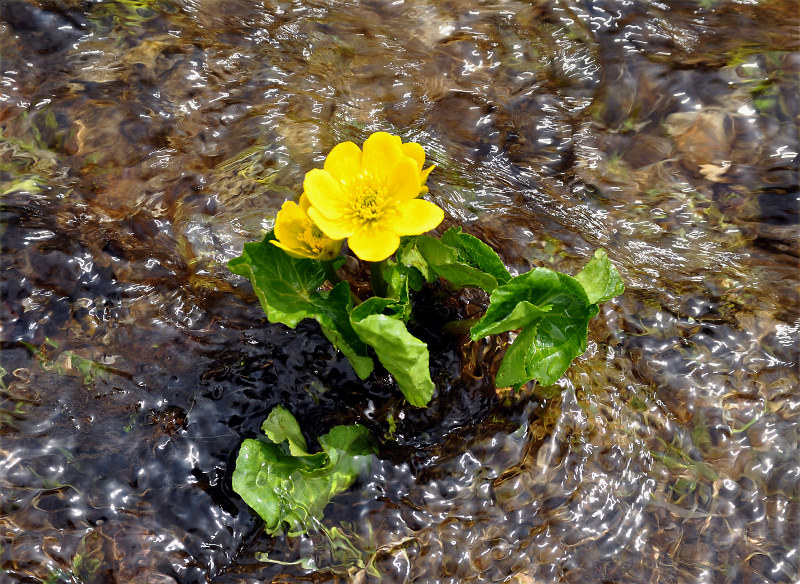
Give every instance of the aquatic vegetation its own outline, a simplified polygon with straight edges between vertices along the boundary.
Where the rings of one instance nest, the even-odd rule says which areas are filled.
[[[9,0],[3,13],[2,216],[2,406],[1,564],[6,578],[18,582],[428,582],[615,582],[797,582],[799,570],[798,427],[797,186],[797,1],[717,2],[712,10],[698,10],[698,3],[520,2],[152,2],[152,19],[110,15],[120,3]],[[293,329],[267,321],[248,281],[228,272],[225,263],[271,227],[284,200],[299,202],[303,177],[341,140],[359,144],[378,126],[422,145],[433,169],[424,198],[445,208],[446,221],[428,235],[411,236],[377,269],[386,291],[369,292],[370,269],[344,243],[335,276],[349,281],[353,310],[373,296],[398,300],[395,322],[427,344],[433,393],[427,409],[411,405],[365,343],[375,370],[364,382],[310,319]],[[476,269],[466,251],[440,239],[452,224],[496,250],[512,278],[542,266],[574,277],[601,247],[624,276],[626,290],[590,320],[587,348],[553,386],[492,387],[503,358],[520,340],[522,327],[472,342],[468,333],[509,278],[500,271]],[[333,497],[316,529],[301,537],[266,536],[263,521],[231,488],[231,474],[242,440],[262,436],[260,425],[278,403],[298,419],[311,453],[323,451],[314,438],[337,424],[363,423],[380,450],[349,490]],[[127,371],[85,378],[71,354]],[[691,110],[701,114],[673,135],[665,126]],[[325,276],[309,296],[330,294],[336,283]],[[456,274],[479,284],[454,291]]]
[[[117,369],[101,362],[83,357],[73,351],[67,350],[59,351],[60,344],[53,339],[47,338],[41,347],[25,342],[21,342],[34,356],[44,371],[53,372],[60,376],[72,375],[82,379],[85,387],[89,388],[96,379],[114,375],[129,376],[126,372]]]
[[[276,406],[261,426],[266,438],[245,440],[240,449],[232,479],[233,489],[264,519],[266,532],[271,535],[283,532],[286,527],[289,535],[298,535],[316,526],[323,515],[323,509],[333,496],[348,489],[356,478],[366,467],[374,450],[369,432],[362,425],[336,426],[318,439],[323,452],[309,453],[304,437],[294,416],[282,406]]]
[[[41,191],[41,180],[37,177],[33,177],[31,178],[19,179],[12,182],[10,186],[0,193],[0,196],[2,196],[19,191],[24,191],[30,193],[36,193]]]
[[[423,184],[432,167],[425,169],[423,149],[414,143],[402,144],[399,137],[380,132],[366,139],[363,153],[352,141],[337,145],[326,158],[324,170],[311,170],[306,177],[300,203],[286,202],[276,220],[275,229],[261,241],[245,244],[242,255],[228,262],[230,271],[248,277],[269,320],[294,328],[302,318],[317,319],[326,337],[348,358],[360,379],[367,379],[374,367],[372,352],[392,375],[411,406],[427,406],[435,390],[430,374],[427,345],[405,328],[413,313],[413,293],[440,277],[454,288],[479,287],[492,296],[486,314],[471,327],[472,339],[521,329],[502,362],[496,378],[497,386],[519,386],[534,379],[549,386],[563,374],[572,360],[586,349],[588,321],[598,312],[598,304],[624,292],[622,280],[602,249],[575,278],[542,267],[513,278],[498,255],[487,244],[455,227],[448,230],[439,239],[420,233],[437,226],[444,214],[436,205],[415,198],[425,189]],[[361,259],[379,259],[372,263],[370,279],[374,296],[362,301],[335,271],[345,259],[331,260],[345,237],[352,252]],[[396,251],[396,260],[387,260]]]
[[[444,213],[432,203],[417,199],[432,167],[424,170],[424,155],[418,145],[402,144],[398,137],[378,132],[366,140],[363,153],[353,142],[338,144],[326,158],[325,169],[308,172],[299,204],[286,201],[277,217],[275,227],[261,242],[246,243],[242,255],[228,262],[230,271],[248,277],[269,320],[294,328],[304,317],[316,319],[326,337],[348,358],[359,378],[366,379],[374,369],[373,353],[393,378],[411,406],[426,407],[435,393],[427,344],[409,332],[406,325],[413,317],[413,295],[425,285],[441,278],[453,288],[480,288],[492,296],[484,317],[470,323],[472,340],[516,330],[520,331],[507,350],[496,376],[496,386],[518,388],[533,379],[550,386],[565,372],[572,360],[586,350],[588,321],[599,312],[598,304],[624,292],[621,278],[603,250],[599,250],[575,278],[543,267],[512,277],[499,256],[486,243],[454,226],[438,238],[420,233],[438,226]],[[278,533],[287,522],[291,533],[301,533],[314,526],[330,498],[351,483],[354,477],[338,468],[330,451],[333,433],[319,439],[327,454],[310,455],[294,418],[287,411],[277,407],[262,427],[272,443],[247,440],[242,446],[234,476],[234,488],[267,523],[268,533]],[[370,279],[374,295],[362,301],[336,271],[345,258],[334,259],[344,238],[357,257],[372,261]],[[284,451],[276,446],[287,441]],[[394,262],[387,259],[396,252]]]
[[[130,28],[139,27],[148,21],[158,16],[157,9],[162,8],[164,3],[160,0],[115,0],[111,2],[98,3],[97,7],[92,11],[90,19],[99,22],[111,22],[115,27],[124,28]]]
[[[619,275],[602,250],[598,250],[594,257],[575,278],[544,268],[538,268],[514,278],[494,292],[491,297],[491,303],[485,315],[471,331],[473,341],[488,335],[522,328],[519,334],[507,352],[498,371],[496,385],[518,387],[535,378],[545,385],[552,385],[564,373],[573,359],[586,350],[588,321],[599,311],[598,304],[621,294],[625,289]]]
[[[396,380],[399,388],[412,406],[427,406],[435,389],[430,376],[428,346],[407,331],[406,324],[412,316],[412,293],[439,277],[445,278],[455,287],[480,287],[491,294],[488,312],[470,328],[473,339],[523,328],[503,359],[496,381],[498,387],[512,385],[516,387],[535,379],[551,385],[564,373],[572,359],[586,350],[588,321],[598,312],[598,304],[621,293],[624,287],[616,270],[601,249],[575,278],[542,267],[512,278],[502,265],[500,258],[486,245],[457,228],[451,228],[438,240],[429,236],[409,238],[401,244],[396,261],[372,269],[382,277],[387,297],[374,296],[362,302],[351,292],[348,282],[337,281],[328,291],[322,287],[327,278],[339,278],[319,260],[294,258],[274,245],[274,234],[269,233],[263,241],[245,244],[242,255],[228,262],[231,272],[248,277],[270,321],[283,323],[293,329],[304,317],[318,320],[325,336],[346,356],[361,379],[366,379],[375,367],[368,348]]]

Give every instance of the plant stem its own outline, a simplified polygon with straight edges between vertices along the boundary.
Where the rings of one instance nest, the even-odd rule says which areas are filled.
[[[342,281],[338,275],[333,265],[333,261],[321,261],[322,267],[329,282],[333,285],[335,285]]]
[[[330,283],[334,286],[343,281],[335,269],[332,261],[321,261],[321,264],[325,273],[326,277]],[[354,306],[360,305],[361,301],[355,294],[350,287],[350,283],[348,281],[348,288],[350,288],[350,296]]]
[[[481,319],[479,318],[470,318],[472,319],[459,320],[455,320],[445,323],[442,329],[445,334],[458,335],[468,333],[471,328]]]
[[[388,290],[387,282],[384,278],[384,268],[386,264],[386,259],[379,262],[371,262],[371,266],[370,283],[374,294],[379,297],[386,297]]]

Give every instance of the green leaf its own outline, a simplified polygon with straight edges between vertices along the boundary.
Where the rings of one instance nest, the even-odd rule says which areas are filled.
[[[232,477],[232,488],[264,520],[267,533],[271,535],[281,531],[281,524],[284,513],[281,497],[273,484],[277,475],[273,474],[282,458],[286,458],[282,451],[277,445],[258,440],[246,439],[242,444],[236,461],[236,465]],[[282,475],[287,476],[297,469],[299,464],[292,468],[282,468]]]
[[[384,278],[388,284],[388,297],[404,305],[401,318],[404,322],[408,321],[411,315],[411,292],[415,290],[419,290],[422,286],[424,279],[420,272],[415,268],[406,266],[402,264],[388,260],[383,270],[383,274]]]
[[[506,284],[512,277],[495,251],[481,240],[469,234],[463,233],[460,227],[451,227],[441,238],[441,242],[457,250],[460,261],[493,276],[499,284]]]
[[[314,454],[307,453],[298,440],[305,444],[296,421],[288,411],[278,406],[263,424],[266,435],[265,440],[245,440],[240,449],[232,479],[233,488],[242,498],[265,522],[265,531],[270,535],[276,535],[287,529],[289,535],[299,535],[317,526],[322,518],[324,508],[333,497],[349,488],[357,477],[367,466],[374,448],[369,432],[360,425],[336,426],[318,440],[324,451]],[[299,455],[291,454],[294,449]],[[280,442],[272,441],[273,436]]]
[[[490,305],[485,315],[471,330],[473,341],[488,335],[523,328],[508,350],[496,377],[496,384],[500,387],[511,385],[517,387],[534,378],[544,385],[555,383],[568,367],[572,360],[586,350],[588,322],[597,312],[596,305],[590,304],[583,288],[574,278],[545,268],[536,269],[516,277],[494,291],[490,299]]]
[[[540,319],[549,313],[553,308],[551,304],[546,304],[540,307],[533,304],[527,300],[519,300],[507,315],[502,316],[503,307],[500,303],[505,299],[498,293],[497,302],[490,304],[490,310],[493,304],[496,310],[491,313],[487,310],[487,314],[477,323],[472,327],[471,332],[473,340],[490,335],[517,329]],[[515,301],[511,298],[511,305]],[[501,293],[506,293],[505,289]]]
[[[402,303],[383,298],[370,298],[352,311],[351,320],[353,328],[362,340],[373,348],[380,361],[396,380],[400,389],[410,404],[421,408],[428,404],[433,394],[434,386],[430,376],[429,363],[429,353],[426,344],[409,333],[401,319],[404,309]]]
[[[31,194],[41,192],[42,189],[40,185],[42,181],[37,177],[24,179],[19,179],[12,183],[10,187],[3,191],[0,196],[4,196],[17,191],[23,191]]]
[[[324,451],[330,455],[335,451],[344,452],[372,452],[372,440],[368,431],[360,425],[349,426],[341,425],[333,428],[326,434],[319,438],[319,442]]]
[[[286,441],[288,445],[290,453],[294,456],[308,456],[306,441],[294,416],[282,406],[276,406],[270,413],[268,417],[262,424],[262,430],[267,437],[274,443],[279,444]]]
[[[304,318],[312,317],[318,312],[317,303],[321,297],[316,291],[325,280],[325,274],[319,263],[309,259],[299,259],[293,258],[269,242],[275,238],[270,232],[262,242],[245,243],[242,255],[229,261],[228,266],[231,272],[250,278],[255,292],[270,322],[279,322],[293,328]]]
[[[519,387],[534,376],[529,377],[527,369],[528,352],[532,345],[536,330],[536,326],[529,326],[524,328],[517,336],[514,342],[507,349],[495,378],[496,387]]]
[[[506,284],[496,289],[490,298],[490,305],[485,315],[471,330],[473,340],[477,340],[485,336],[515,329],[540,319],[549,314],[556,319],[575,307],[587,308],[589,304],[585,291],[575,279],[567,275],[545,268],[537,268],[512,279]]]
[[[269,242],[274,239],[273,233],[268,233],[262,242],[245,243],[242,255],[229,261],[228,266],[232,272],[249,278],[260,303],[270,322],[281,323],[293,328],[304,318],[313,318],[318,321],[324,334],[348,359],[359,377],[365,379],[371,372],[374,365],[365,345],[354,332],[350,323],[349,312],[353,307],[348,284],[342,281],[328,292],[318,290],[327,277],[320,261],[293,258]]]
[[[401,263],[418,269],[431,281],[431,271],[457,287],[480,287],[490,293],[500,284],[509,281],[511,277],[497,254],[488,246],[473,236],[461,232],[460,228],[454,228],[448,230],[440,240],[427,235],[421,235],[410,241],[397,257]]]
[[[621,278],[603,250],[598,250],[576,278],[544,268],[538,268],[511,279],[492,293],[486,313],[471,330],[473,340],[477,340],[487,335],[522,329],[506,352],[496,377],[497,387],[511,386],[518,387],[530,380],[537,380],[543,385],[553,385],[566,370],[573,359],[585,351],[587,344],[588,322],[599,310],[597,304],[622,293],[624,288]]]
[[[417,236],[412,237],[403,238],[397,251],[396,256],[398,263],[407,267],[415,269],[419,272],[424,280],[430,283],[437,277],[431,268],[416,246]]]
[[[608,300],[624,292],[624,285],[618,272],[609,259],[605,250],[598,249],[584,268],[575,278],[584,288],[590,303],[597,304]]]
[[[375,297],[371,297],[352,310],[350,318],[359,321],[367,316],[380,314],[388,316],[394,319],[400,319],[405,310],[402,302],[389,298]]]
[[[320,297],[328,301],[321,308],[321,312],[313,317],[320,323],[321,329],[326,338],[346,356],[357,375],[362,379],[367,379],[374,367],[373,359],[367,354],[367,348],[354,331],[350,323],[349,313],[352,309],[352,299],[349,286],[345,281],[335,285],[329,293],[319,292]]]
[[[418,238],[415,245],[434,272],[454,285],[460,287],[479,287],[489,292],[495,289],[498,284],[495,277],[460,261],[459,255],[457,250],[430,236],[424,235]]]

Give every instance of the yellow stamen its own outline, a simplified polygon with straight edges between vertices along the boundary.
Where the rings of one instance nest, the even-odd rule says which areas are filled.
[[[307,245],[310,251],[314,254],[318,254],[322,253],[324,246],[330,241],[320,229],[313,223],[306,227],[302,234],[299,235],[298,239]]]
[[[387,189],[384,187],[362,186],[356,189],[355,197],[353,203],[353,212],[356,218],[362,221],[374,221],[380,218],[383,213],[386,193]]]

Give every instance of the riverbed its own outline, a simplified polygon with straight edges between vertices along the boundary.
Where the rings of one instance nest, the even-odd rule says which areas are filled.
[[[0,18],[0,191],[2,247],[0,394],[0,574],[6,583],[237,584],[315,582],[582,584],[705,583],[796,583],[800,578],[800,303],[798,299],[800,5],[795,1],[429,0],[384,1],[8,0]],[[440,232],[454,225],[490,244],[514,275],[542,266],[575,275],[598,248],[604,248],[624,279],[626,293],[606,303],[589,325],[589,347],[553,387],[494,388],[493,379],[510,337],[479,341],[426,329],[436,391],[428,409],[409,407],[385,371],[362,381],[311,320],[293,329],[268,322],[248,281],[229,272],[225,264],[270,229],[283,202],[300,197],[303,179],[339,141],[362,141],[379,130],[422,144],[432,165],[427,198],[446,210]],[[369,471],[327,506],[322,529],[301,537],[267,537],[260,518],[230,488],[238,447],[279,403],[294,413],[310,440],[336,424],[361,423],[379,443]],[[435,323],[485,308],[486,297],[437,284],[420,292],[418,322]]]

